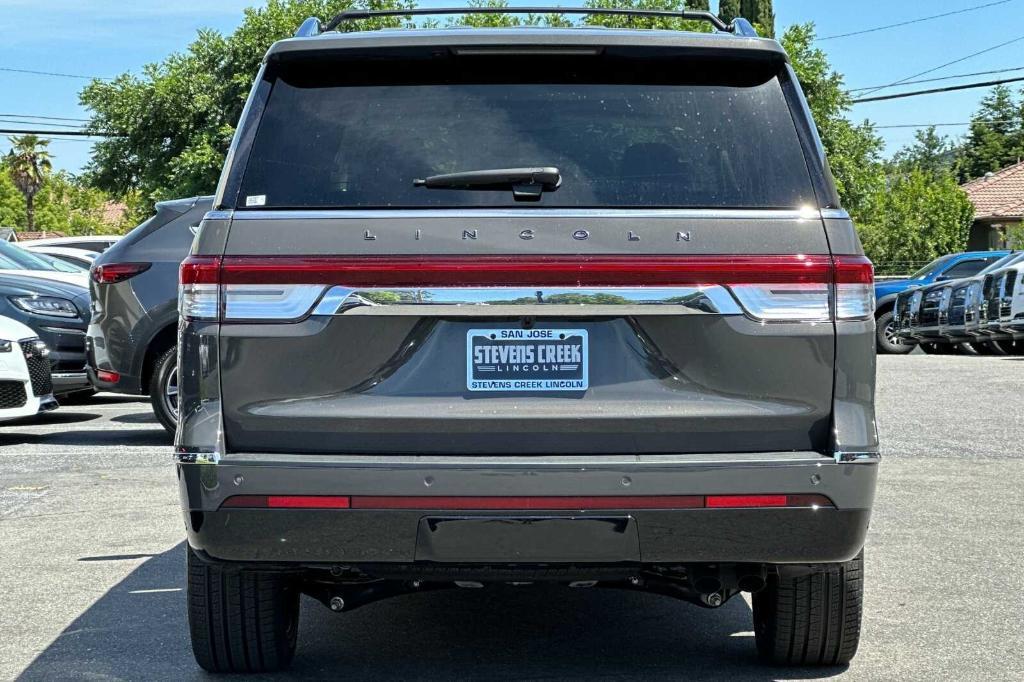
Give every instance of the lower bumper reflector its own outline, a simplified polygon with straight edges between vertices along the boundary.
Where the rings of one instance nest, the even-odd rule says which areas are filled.
[[[564,510],[583,511],[594,510],[691,509],[714,508],[718,509],[739,508],[834,508],[832,501],[822,495],[796,494],[766,494],[762,495],[730,495],[594,496],[485,497],[479,496],[318,496],[242,495],[230,496],[222,503],[221,508],[357,509],[392,510],[450,510],[454,511],[505,510],[531,511],[540,510]]]

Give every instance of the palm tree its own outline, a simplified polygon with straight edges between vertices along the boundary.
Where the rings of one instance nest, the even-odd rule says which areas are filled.
[[[47,148],[50,142],[30,133],[22,136],[10,137],[11,149],[3,160],[15,185],[26,199],[27,230],[31,231],[35,228],[34,199],[52,168],[51,155]]]

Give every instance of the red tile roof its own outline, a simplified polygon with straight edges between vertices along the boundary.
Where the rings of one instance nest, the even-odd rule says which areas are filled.
[[[17,231],[16,233],[17,241],[31,241],[41,239],[64,237],[68,235],[62,232],[54,230],[46,230],[42,231]]]
[[[975,219],[1005,218],[1010,219],[1024,219],[1024,162],[1019,162],[992,174],[961,185],[975,207]]]

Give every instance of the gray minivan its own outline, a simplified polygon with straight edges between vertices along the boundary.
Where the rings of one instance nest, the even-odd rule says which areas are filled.
[[[177,274],[180,263],[187,255],[199,222],[212,205],[212,197],[194,197],[157,203],[155,215],[131,231],[99,256],[91,268],[90,283],[92,311],[86,339],[89,380],[99,390],[150,396],[155,416],[170,433],[174,432],[177,420]]]
[[[839,198],[796,76],[779,42],[758,38],[746,20],[727,25],[708,12],[618,12],[705,21],[715,32],[594,28],[437,29],[340,32],[337,28],[380,12],[358,11],[304,23],[296,36],[272,45],[254,82],[213,202],[180,274],[178,478],[188,538],[188,614],[194,656],[206,670],[255,672],[288,666],[296,648],[301,593],[342,614],[375,600],[430,589],[554,583],[577,588],[615,587],[670,595],[711,610],[751,592],[754,639],[765,662],[830,666],[851,660],[858,646],[863,594],[863,553],[880,457],[874,417],[875,340],[872,269]],[[611,10],[551,8],[549,12],[603,14]],[[454,13],[443,10],[400,10],[393,14]]]

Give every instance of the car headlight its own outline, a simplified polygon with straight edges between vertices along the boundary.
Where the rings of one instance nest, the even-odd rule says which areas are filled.
[[[11,352],[12,348],[12,342],[8,340],[0,340],[0,353]]]
[[[18,296],[9,298],[13,304],[26,312],[46,316],[68,318],[77,318],[79,314],[77,309],[71,301],[63,298],[47,296]]]

